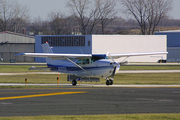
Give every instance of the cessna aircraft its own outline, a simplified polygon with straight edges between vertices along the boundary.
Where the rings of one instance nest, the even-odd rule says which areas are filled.
[[[35,57],[39,57],[46,58],[47,66],[47,68],[51,70],[52,71],[54,71],[67,74],[70,75],[78,76],[80,78],[87,77],[91,77],[101,78],[99,77],[105,78],[106,82],[106,85],[112,85],[113,83],[113,78],[117,71],[118,72],[120,68],[120,63],[114,61],[114,59],[116,59],[122,57],[138,56],[151,55],[163,54],[167,54],[167,52],[154,52],[138,53],[134,53],[114,54],[109,54],[111,53],[103,54],[60,54],[54,53],[48,43],[46,43],[42,44],[43,53],[21,53],[16,55],[16,56],[20,55],[22,56]],[[77,80],[72,80],[72,85],[76,85],[77,84]]]

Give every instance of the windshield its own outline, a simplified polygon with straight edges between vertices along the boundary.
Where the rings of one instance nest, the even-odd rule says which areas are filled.
[[[92,55],[91,61],[95,62],[96,61],[102,59],[108,59],[105,54],[101,55]]]

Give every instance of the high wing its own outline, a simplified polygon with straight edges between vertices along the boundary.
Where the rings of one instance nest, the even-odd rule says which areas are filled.
[[[22,56],[33,57],[37,57],[47,58],[56,59],[61,59],[61,60],[69,58],[70,59],[82,59],[89,58],[93,55],[89,54],[64,54],[50,53],[19,53],[21,54],[16,54],[16,56],[20,56],[18,55]]]
[[[168,54],[168,52],[144,52],[142,53],[118,53],[112,54],[114,53],[109,53],[108,52],[107,57],[115,59],[117,59],[121,57],[126,57],[135,56],[139,56],[152,55],[166,54]]]
[[[16,54],[16,56],[20,56],[35,57],[49,58],[52,59],[67,60],[71,62],[76,65],[76,66],[80,68],[84,71],[91,75],[89,72],[84,69],[79,65],[72,61],[72,59],[86,59],[91,57],[93,55],[89,54],[64,54],[48,53],[19,53],[21,54]],[[49,70],[49,68],[38,68],[33,67],[29,68],[29,70]],[[53,69],[52,67],[51,69]]]

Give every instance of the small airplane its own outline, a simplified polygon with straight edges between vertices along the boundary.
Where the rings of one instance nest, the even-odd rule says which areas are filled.
[[[114,59],[119,59],[117,58],[124,57],[136,56],[153,55],[162,54],[166,54],[169,52],[155,52],[135,53],[131,53],[109,54],[111,53],[103,54],[64,54],[54,53],[48,43],[47,42],[41,45],[44,53],[24,53],[16,54],[16,56],[22,55],[20,56],[35,57],[41,57],[46,59],[47,64],[47,68],[52,71],[63,73],[70,75],[72,75],[77,76],[81,78],[85,77],[89,77],[104,78],[106,81],[106,85],[111,85],[113,84],[114,76],[119,70],[120,68],[120,63],[114,61]],[[72,80],[72,85],[76,85],[77,84],[77,80]],[[42,70],[42,68],[39,69]],[[32,69],[34,68],[29,68]]]

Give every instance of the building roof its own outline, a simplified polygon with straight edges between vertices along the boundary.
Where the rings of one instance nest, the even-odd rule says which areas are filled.
[[[2,31],[4,32],[0,32],[0,34],[9,34],[21,36],[25,37],[34,38],[35,40],[35,36],[25,35],[27,34],[16,33],[8,31]]]
[[[35,43],[35,37],[33,36],[23,34],[17,33],[6,31],[2,32],[0,32],[0,43]]]
[[[180,30],[170,30],[166,31],[160,31],[154,33],[180,33]]]

